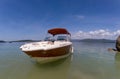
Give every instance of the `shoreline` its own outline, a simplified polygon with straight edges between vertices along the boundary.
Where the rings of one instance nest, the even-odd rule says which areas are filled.
[[[12,41],[8,41],[0,40],[0,43],[8,43],[21,42],[37,42],[42,40],[20,40]]]
[[[71,41],[75,42],[73,41],[84,42],[89,42],[93,43],[93,42],[106,43],[115,43],[115,40],[105,39],[71,39]],[[38,42],[42,40],[31,40],[27,39],[25,40],[21,40],[9,41],[0,40],[0,43],[7,43],[20,42]]]

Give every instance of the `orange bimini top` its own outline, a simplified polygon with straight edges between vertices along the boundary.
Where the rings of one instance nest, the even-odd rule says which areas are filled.
[[[48,29],[48,33],[52,34],[54,36],[60,34],[67,34],[72,35],[64,28],[54,28],[49,30]]]

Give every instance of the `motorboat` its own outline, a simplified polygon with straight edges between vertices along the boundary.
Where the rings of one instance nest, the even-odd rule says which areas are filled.
[[[53,28],[48,30],[48,34],[46,38],[42,41],[38,42],[35,42],[27,43],[21,46],[20,49],[29,56],[31,57],[36,61],[40,63],[45,63],[54,61],[64,58],[68,57],[73,51],[72,42],[70,40],[71,34],[64,28]]]

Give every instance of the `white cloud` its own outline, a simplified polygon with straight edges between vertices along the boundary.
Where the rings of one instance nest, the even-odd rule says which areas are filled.
[[[114,35],[119,35],[120,34],[120,30],[118,30],[114,32]]]
[[[88,38],[95,39],[116,39],[117,36],[120,35],[120,30],[119,30],[112,32],[108,30],[98,29],[100,30],[91,31],[87,32],[81,31],[79,31],[73,35],[73,38],[78,39],[84,39]]]

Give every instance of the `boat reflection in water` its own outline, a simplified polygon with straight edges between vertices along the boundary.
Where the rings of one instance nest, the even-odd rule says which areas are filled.
[[[38,62],[35,62],[36,66],[37,66],[43,69],[48,67],[49,68],[61,66],[59,67],[63,66],[64,67],[69,67],[72,61],[73,57],[72,53],[71,55],[70,55],[67,57],[61,59],[53,62],[47,63],[42,64]]]
[[[35,73],[36,77],[38,77],[36,78],[35,77],[35,76],[33,77],[32,75],[34,72],[32,73],[30,73],[29,78],[32,79],[36,79],[40,78],[38,79],[71,79],[69,78],[71,74],[70,75],[71,72],[72,58],[73,55],[71,55],[67,57],[60,60],[49,63],[42,64],[38,63],[37,63],[33,65],[37,67],[33,70],[35,71],[36,75]]]

